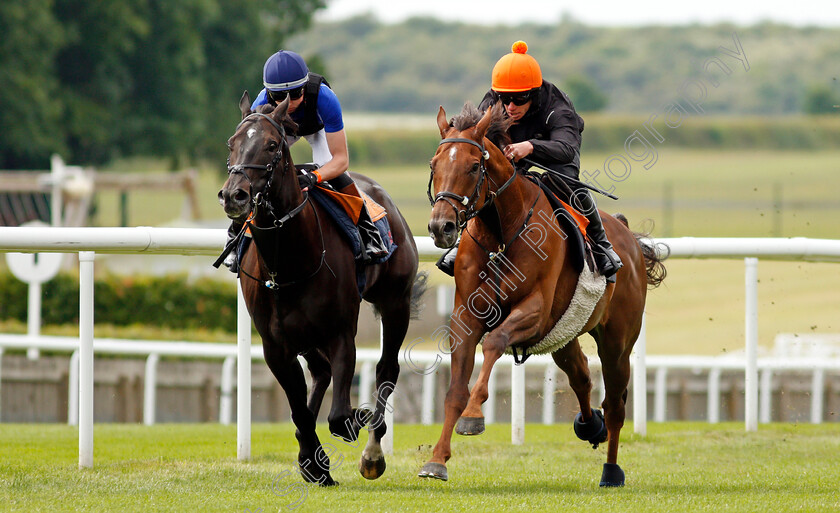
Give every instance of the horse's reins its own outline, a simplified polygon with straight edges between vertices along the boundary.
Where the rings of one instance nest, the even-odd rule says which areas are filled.
[[[262,118],[268,121],[279,133],[281,137],[280,145],[269,163],[265,165],[249,164],[239,164],[231,166],[228,158],[228,174],[241,174],[248,182],[252,201],[251,213],[244,223],[242,228],[235,238],[231,241],[220,259],[222,259],[237,245],[248,229],[264,232],[278,230],[302,211],[309,202],[309,196],[308,191],[303,191],[303,199],[301,203],[278,219],[273,206],[265,196],[272,184],[275,169],[282,159],[284,151],[288,148],[285,138],[285,132],[281,126],[269,116],[261,113],[253,113],[246,117],[237,125],[236,132],[242,124],[249,120]],[[277,272],[270,269],[266,262],[266,271],[270,279],[264,280],[252,276],[243,269],[240,262],[239,272],[246,276],[261,283],[269,289],[274,290],[303,282],[315,276],[321,269],[325,262],[326,248],[317,210],[313,208],[318,226],[322,248],[320,261],[318,267],[306,277],[282,283],[276,281]],[[262,190],[253,195],[253,184],[243,169],[255,169],[264,170],[268,176],[266,183]],[[266,210],[273,219],[271,227],[260,227],[253,223],[261,206]]]

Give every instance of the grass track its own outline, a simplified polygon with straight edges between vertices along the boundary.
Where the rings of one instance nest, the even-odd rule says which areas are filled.
[[[142,426],[132,425],[97,425],[95,432],[95,469],[77,470],[77,429],[60,425],[0,425],[0,500],[4,511],[272,511],[292,511],[287,505],[302,499],[297,511],[554,511],[594,509],[613,512],[684,511],[838,511],[840,496],[837,483],[837,455],[840,451],[840,425],[762,425],[758,433],[744,434],[742,424],[650,423],[647,437],[632,435],[632,423],[624,429],[619,461],[627,474],[626,488],[602,490],[597,485],[605,455],[605,446],[594,451],[575,438],[569,425],[528,425],[524,446],[511,446],[508,425],[490,425],[486,434],[473,438],[455,437],[449,482],[420,480],[415,474],[428,457],[441,427],[401,425],[396,430],[395,455],[389,458],[387,472],[379,481],[367,482],[355,471],[361,448],[352,448],[330,439],[337,447],[332,460],[340,487],[325,489],[303,484],[293,473],[296,448],[291,424],[258,424],[253,427],[252,461],[245,463],[235,461],[235,427],[211,424]],[[321,425],[321,436],[329,437]]]

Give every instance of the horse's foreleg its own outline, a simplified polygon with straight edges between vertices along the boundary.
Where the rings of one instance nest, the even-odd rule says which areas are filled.
[[[483,363],[477,380],[472,389],[469,401],[456,426],[456,433],[463,435],[477,435],[483,433],[485,428],[481,405],[487,400],[490,375],[495,363],[504,353],[507,348],[514,344],[533,339],[539,335],[542,299],[538,294],[534,294],[516,306],[499,326],[489,333],[483,344]]]
[[[386,465],[385,458],[380,444],[387,431],[387,426],[385,422],[385,411],[388,406],[387,401],[396,385],[400,370],[399,361],[399,350],[405,337],[410,319],[410,304],[408,296],[404,302],[393,305],[383,305],[381,309],[381,318],[383,333],[382,353],[376,368],[376,379],[375,410],[369,426],[369,438],[361,457],[359,469],[361,474],[368,479],[376,479],[384,473]]]
[[[469,336],[465,334],[460,323],[453,322],[450,335],[451,359],[451,374],[450,385],[444,401],[444,421],[440,438],[434,448],[432,457],[419,472],[419,477],[430,477],[444,480],[448,480],[448,473],[445,464],[451,456],[451,439],[453,430],[466,405],[469,398],[469,392],[468,383],[474,367],[475,349],[479,335],[477,328]],[[456,301],[456,312],[458,306]]]
[[[337,485],[329,473],[331,469],[328,454],[324,452],[315,430],[316,422],[314,413],[309,409],[306,399],[306,384],[302,368],[296,357],[292,355],[287,355],[273,343],[263,343],[266,362],[286,394],[290,406],[292,419],[297,429],[296,434],[299,445],[298,466],[305,481],[318,483],[323,486]]]

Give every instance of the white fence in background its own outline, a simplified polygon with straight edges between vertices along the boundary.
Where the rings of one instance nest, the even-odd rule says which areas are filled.
[[[93,355],[96,350],[107,351],[108,346],[93,340],[93,267],[95,252],[216,256],[225,242],[225,230],[138,227],[134,228],[14,228],[0,227],[0,252],[78,252],[80,265],[80,324],[77,356],[79,369],[78,387],[79,467],[93,466]],[[710,368],[710,385],[714,391],[714,375],[727,368],[743,369],[745,374],[745,426],[747,431],[757,430],[758,420],[758,372],[760,368],[766,373],[793,362],[789,360],[774,362],[757,359],[757,258],[840,262],[840,240],[796,238],[784,239],[728,239],[673,238],[657,240],[670,246],[672,258],[745,258],[745,357],[738,360],[713,359],[707,362],[694,356],[684,359],[646,356],[644,329],[636,345],[633,380],[635,430],[645,435],[647,414],[646,393],[647,367],[657,367],[654,419],[664,415],[664,385],[667,368]],[[251,323],[240,292],[238,299],[237,348],[237,458],[250,459],[250,422],[251,360],[255,357],[251,342]],[[525,365],[512,367],[512,443],[524,442],[524,375],[526,367],[543,366],[547,377],[554,371],[549,369],[550,359],[535,356]],[[801,370],[814,371],[814,383],[821,383],[825,371],[840,368],[838,364],[826,359],[816,359],[805,363]],[[43,337],[29,337],[21,341],[4,337],[1,347],[39,347],[46,350],[50,342]],[[425,258],[433,258],[441,253],[428,238],[416,238],[418,249]],[[153,376],[156,363],[165,346],[178,344],[167,342],[155,347],[158,351],[140,351],[148,356],[147,368]],[[423,407],[434,405],[433,389],[427,380],[424,384]],[[362,393],[367,394],[372,382],[370,375],[362,377]],[[371,372],[365,352],[360,350],[359,361]],[[720,398],[710,392],[709,397],[710,410]],[[491,421],[494,413],[492,409],[484,413]],[[189,343],[194,349],[206,345]],[[439,355],[426,355],[434,362]],[[544,409],[544,421],[551,420]],[[223,358],[233,358],[233,354],[225,353]]]

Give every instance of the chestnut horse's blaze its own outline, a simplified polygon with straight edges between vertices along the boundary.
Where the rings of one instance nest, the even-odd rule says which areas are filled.
[[[241,259],[241,287],[250,314],[262,339],[266,363],[287,395],[300,449],[298,459],[303,479],[323,485],[336,485],[330,473],[329,451],[323,448],[314,427],[328,384],[333,381],[332,405],[328,417],[330,433],[345,440],[355,440],[361,428],[368,424],[370,433],[360,461],[360,473],[369,480],[379,477],[385,471],[385,459],[379,444],[386,431],[384,420],[385,401],[396,383],[399,372],[398,356],[410,319],[424,290],[425,274],[418,274],[418,253],[409,227],[388,194],[373,181],[360,175],[352,176],[359,187],[387,210],[393,238],[398,247],[386,262],[366,267],[366,286],[362,296],[380,313],[383,331],[382,354],[376,368],[375,412],[350,407],[350,390],[355,368],[355,338],[360,305],[354,256],[327,213],[300,189],[285,137],[285,126],[293,126],[287,115],[288,99],[275,108],[264,106],[256,113],[250,112],[250,99],[246,91],[239,103],[243,119],[230,140],[229,176],[218,196],[229,218],[242,222],[247,216],[254,242]],[[307,385],[297,355],[302,355],[312,376],[312,387],[307,400]]]
[[[537,185],[516,171],[499,148],[507,126],[499,104],[482,114],[468,103],[450,125],[442,107],[437,118],[442,141],[431,163],[430,195],[433,205],[428,228],[438,247],[451,247],[464,229],[455,266],[456,287],[454,309],[458,321],[450,324],[451,382],[445,401],[445,417],[442,433],[431,458],[418,475],[447,480],[446,462],[450,458],[452,429],[461,434],[478,434],[485,430],[481,406],[488,396],[488,380],[494,364],[509,348],[527,349],[542,341],[569,306],[579,274],[573,267],[569,244],[554,230],[545,230],[546,238],[542,243],[543,257],[517,235],[530,220],[553,219],[551,206]],[[623,486],[625,475],[617,464],[619,435],[625,419],[625,406],[630,370],[629,357],[640,331],[647,287],[655,287],[664,279],[665,268],[655,250],[637,240],[642,236],[630,231],[625,222],[602,214],[605,231],[625,265],[617,274],[616,284],[607,284],[607,288],[578,336],[588,332],[597,342],[606,391],[602,412],[590,408],[591,383],[587,360],[576,337],[551,354],[555,362],[566,374],[582,409],[575,420],[575,434],[596,446],[608,440],[607,458],[600,481],[601,486]],[[469,296],[483,288],[485,298],[496,298],[500,319],[470,311]],[[486,279],[491,251],[504,253],[510,269],[496,266],[503,274],[494,284]],[[486,332],[483,344],[484,361],[472,390],[468,387],[474,364],[476,346]],[[491,202],[499,215],[478,215]]]

